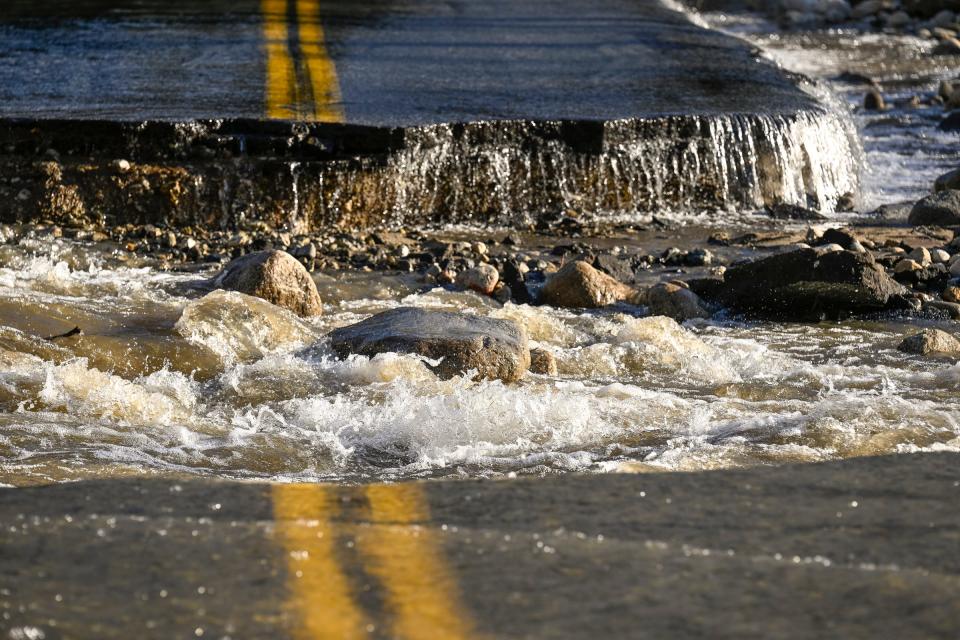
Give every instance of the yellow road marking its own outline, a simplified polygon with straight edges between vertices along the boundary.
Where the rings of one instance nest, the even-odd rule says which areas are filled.
[[[336,533],[331,519],[336,516],[339,504],[333,491],[323,485],[273,485],[272,498],[277,529],[286,553],[289,578],[290,603],[299,624],[292,632],[297,640],[346,640],[368,637],[362,631],[362,615],[351,595],[348,579],[335,558]]]
[[[436,534],[429,528],[429,509],[421,485],[411,484],[397,485],[370,485],[364,491],[369,503],[372,525],[366,530],[359,530],[357,539],[367,572],[377,578],[384,587],[386,605],[392,616],[391,624],[394,636],[405,640],[466,639],[472,635],[472,626],[460,601],[458,583],[447,569]]]
[[[342,122],[344,118],[340,89],[335,67],[326,50],[324,34],[319,15],[319,0],[296,0],[299,29],[300,48],[306,65],[311,84],[313,100],[313,119],[320,122]]]
[[[296,77],[293,60],[290,55],[288,45],[289,34],[287,24],[287,0],[260,0],[264,23],[264,36],[267,59],[266,80],[266,107],[267,117],[274,119],[295,119],[297,115],[294,83]]]
[[[266,116],[273,119],[300,119],[323,122],[344,122],[344,117],[340,88],[335,66],[326,49],[324,32],[320,21],[319,0],[261,0],[266,58]],[[296,33],[302,60],[295,60],[290,49],[290,29],[287,18],[289,2],[296,2],[297,29]],[[309,86],[301,86],[300,77],[306,78]],[[309,104],[306,97],[308,93],[313,96]],[[298,75],[297,66],[304,72]]]

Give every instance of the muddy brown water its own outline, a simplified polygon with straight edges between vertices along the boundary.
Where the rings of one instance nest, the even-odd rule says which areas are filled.
[[[571,471],[711,469],[909,451],[960,450],[957,392],[960,370],[954,361],[905,356],[895,346],[918,326],[895,319],[824,324],[760,323],[724,318],[682,325],[627,306],[587,312],[493,302],[477,295],[425,285],[418,276],[369,273],[315,274],[327,313],[306,321],[275,307],[221,291],[208,294],[194,286],[205,275],[166,272],[97,246],[61,239],[29,238],[0,248],[0,483],[18,486],[112,475],[201,475],[238,478],[367,480],[464,475],[481,477]],[[534,344],[553,352],[559,364],[559,376],[528,375],[518,384],[437,379],[418,357],[391,354],[335,360],[322,339],[331,330],[401,304],[515,319],[525,326]],[[48,341],[76,326],[80,335]]]

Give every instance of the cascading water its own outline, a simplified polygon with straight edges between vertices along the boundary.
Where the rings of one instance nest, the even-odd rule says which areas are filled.
[[[860,152],[857,140],[843,114],[824,111],[805,111],[792,115],[741,115],[669,117],[596,123],[592,148],[580,148],[562,133],[563,123],[492,122],[468,126],[440,125],[406,131],[406,146],[384,163],[321,170],[324,180],[337,186],[323,194],[331,209],[356,208],[357,200],[374,207],[395,223],[414,222],[430,212],[432,220],[456,222],[474,220],[507,223],[547,212],[572,210],[601,216],[666,211],[688,212],[753,210],[778,202],[800,205],[831,213],[842,196],[855,196],[859,190]]]
[[[300,174],[299,170],[300,166],[300,162],[291,162],[289,166],[291,185],[292,200],[287,228],[292,232],[299,233],[305,230],[306,226],[301,215],[300,194],[299,184]]]
[[[162,211],[152,213],[172,224],[234,227],[242,220],[260,220],[296,233],[332,225],[359,227],[387,224],[491,223],[509,225],[569,211],[600,217],[628,217],[647,213],[695,215],[754,210],[779,202],[833,212],[839,199],[859,192],[861,149],[845,110],[813,107],[786,114],[677,115],[606,121],[497,121],[419,126],[402,129],[300,125],[294,130],[261,131],[249,122],[211,121],[186,125],[117,126],[118,137],[103,132],[96,140],[75,141],[50,124],[44,140],[22,150],[30,159],[41,147],[65,149],[53,184],[35,162],[9,157],[7,167],[40,196],[63,185],[80,185],[87,211],[102,212],[108,222],[145,221],[146,211],[129,209],[130,198],[144,199],[142,180],[117,183],[111,163],[91,172],[87,154],[93,144],[105,154],[127,155],[139,168]],[[31,215],[19,200],[0,200],[0,220],[18,220]]]

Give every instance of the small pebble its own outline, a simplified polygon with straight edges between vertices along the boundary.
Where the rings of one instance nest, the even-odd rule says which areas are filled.
[[[905,258],[896,263],[894,270],[895,273],[904,273],[921,270],[923,268],[920,263],[910,258]]]
[[[922,266],[929,266],[932,262],[931,254],[928,249],[924,247],[919,247],[909,252],[909,257],[918,262]]]

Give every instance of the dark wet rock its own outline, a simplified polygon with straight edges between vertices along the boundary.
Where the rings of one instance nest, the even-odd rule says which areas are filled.
[[[456,285],[462,288],[473,290],[484,295],[492,295],[499,280],[499,273],[496,268],[491,265],[482,263],[474,267],[465,270],[459,273],[456,278]]]
[[[934,225],[943,226],[960,225],[960,190],[944,190],[923,198],[914,205],[908,217],[908,223],[912,225]]]
[[[293,248],[290,251],[291,255],[298,258],[312,260],[316,258],[318,254],[317,246],[312,241]]]
[[[960,109],[951,112],[944,117],[939,124],[938,128],[944,131],[960,131]]]
[[[876,89],[871,89],[866,94],[864,98],[863,105],[866,110],[874,111],[886,109],[886,104],[883,95]]]
[[[493,299],[502,304],[505,304],[513,299],[513,296],[511,288],[502,282],[498,282],[493,292],[490,294]]]
[[[930,20],[930,25],[934,27],[939,27],[941,28],[948,27],[956,23],[958,15],[955,11],[948,9],[940,9]],[[960,10],[960,3],[955,3],[956,4]]]
[[[852,10],[852,17],[855,19],[860,19],[875,15],[881,11],[886,7],[885,3],[880,0],[863,0],[860,2],[856,3]]]
[[[82,332],[79,326],[74,326],[73,328],[63,333],[46,337],[44,339],[48,341],[54,341],[67,338],[73,337],[81,334]]]
[[[903,262],[914,262],[918,268],[906,269],[894,272],[894,279],[902,284],[928,291],[940,291],[945,287],[951,276],[945,264],[933,264],[924,266],[913,260],[904,260]]]
[[[952,82],[948,80],[941,80],[938,86],[938,97],[945,102],[950,99],[955,90],[954,86]]]
[[[720,297],[724,284],[723,278],[708,277],[703,278],[694,278],[686,281],[687,287],[704,300],[716,300]]]
[[[251,253],[236,259],[229,263],[212,281],[214,287],[237,291],[264,299],[274,304],[288,309],[301,316],[314,316],[322,314],[322,302],[313,279],[302,264],[295,258],[286,252],[273,250]]]
[[[902,29],[911,23],[911,17],[904,11],[897,11],[885,17],[885,27],[891,29]]]
[[[558,375],[558,369],[556,359],[552,353],[544,349],[538,348],[530,349],[530,356],[531,360],[530,369],[531,373],[554,376]]]
[[[402,307],[377,314],[359,323],[335,330],[328,335],[332,349],[340,359],[355,354],[371,357],[384,352],[411,353],[441,361],[431,369],[442,378],[449,378],[475,370],[478,377],[513,382],[519,380],[530,365],[530,354],[526,330],[515,321],[482,317],[473,315],[408,307]]]
[[[586,255],[591,253],[591,249],[588,245],[578,242],[577,243],[567,244],[559,244],[554,246],[550,251],[551,255],[558,256],[565,256],[572,254]]]
[[[684,264],[685,253],[680,249],[676,247],[670,247],[662,252],[659,259],[663,264],[671,266],[678,266]]]
[[[556,273],[550,276],[541,292],[540,303],[558,307],[579,308],[597,308],[620,302],[635,302],[639,296],[637,291],[606,274],[599,271],[584,261],[575,261],[567,264]]]
[[[600,254],[593,259],[593,266],[599,270],[622,282],[632,281],[634,278],[634,271],[630,261],[608,254]]]
[[[826,217],[819,213],[810,209],[796,205],[780,203],[765,207],[766,214],[777,220],[800,220],[817,221],[826,220]]]
[[[914,204],[913,202],[907,201],[891,203],[882,205],[868,214],[876,219],[877,224],[888,224],[892,225],[905,223]]]
[[[576,236],[583,232],[584,228],[584,224],[579,220],[570,216],[564,216],[558,213],[544,214],[538,219],[535,225],[536,230],[543,232],[548,232],[559,235],[572,236]]]
[[[953,336],[941,330],[931,328],[922,331],[905,339],[899,344],[898,349],[903,352],[924,355],[960,355],[960,342]]]
[[[646,303],[650,310],[652,315],[667,316],[679,322],[697,318],[708,318],[712,315],[697,294],[685,287],[672,283],[659,283],[648,290],[646,298]]]
[[[908,14],[921,18],[930,18],[936,15],[943,10],[960,11],[960,0],[905,0],[902,4],[903,8]]]
[[[932,310],[945,315],[954,320],[960,320],[960,304],[939,300],[932,300],[923,304],[924,310],[928,311]]]
[[[700,248],[689,251],[683,256],[683,263],[687,266],[697,267],[702,266],[709,266],[713,261],[713,254],[709,250]]]
[[[859,251],[863,249],[858,240],[852,233],[844,230],[831,228],[826,230],[819,239],[818,244],[836,244],[847,250],[855,250]]]
[[[521,268],[520,263],[513,259],[504,262],[501,269],[501,277],[505,285],[510,288],[512,299],[519,304],[528,304],[534,301],[527,284],[526,279],[525,266]]]
[[[957,168],[940,176],[935,180],[933,188],[935,192],[950,190],[960,190],[960,168]]]
[[[960,55],[960,39],[948,36],[941,39],[939,43],[932,49],[931,53],[934,55],[947,55],[951,56],[956,55]],[[952,101],[953,96],[951,96]]]
[[[874,79],[866,75],[860,73],[848,71],[845,71],[833,76],[832,80],[846,84],[872,86],[876,84]]]
[[[815,320],[825,318],[839,318],[900,307],[906,289],[887,275],[886,271],[868,254],[843,250],[823,253],[813,249],[801,249],[734,266],[727,269],[724,275],[724,283],[717,298],[719,302],[735,310],[758,316],[792,319]]]

